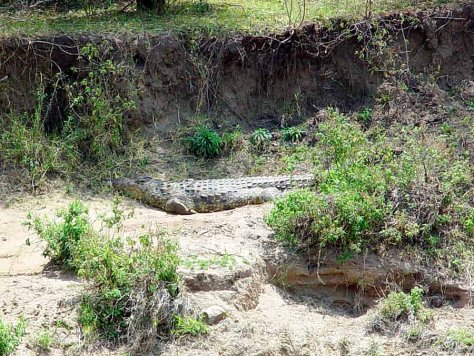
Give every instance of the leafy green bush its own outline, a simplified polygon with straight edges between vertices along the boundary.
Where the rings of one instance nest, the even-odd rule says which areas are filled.
[[[289,127],[282,129],[282,138],[285,142],[294,143],[302,141],[302,140],[306,134],[306,130],[302,127],[298,126],[291,126],[293,127]]]
[[[47,220],[44,221],[40,218],[29,213],[27,222],[25,224],[35,231],[39,236],[47,242],[47,246],[43,254],[48,257],[50,257],[52,262],[58,264],[64,268],[69,269],[75,269],[75,264],[74,259],[76,251],[75,250],[80,240],[90,238],[94,233],[88,217],[88,209],[79,201],[75,201],[69,205],[68,210],[59,210],[56,216],[62,220],[58,222]]]
[[[126,74],[126,67],[122,65],[117,65],[110,59],[112,48],[107,42],[103,42],[100,47],[90,44],[80,48],[80,60],[86,61],[88,67],[75,69],[78,73],[85,70],[89,72],[87,76],[67,87],[71,101],[71,108],[68,120],[65,124],[63,136],[73,143],[82,154],[85,159],[94,161],[102,164],[108,161],[108,157],[122,151],[126,142],[125,138],[126,134],[124,122],[124,114],[135,108],[135,103],[130,98],[130,93],[124,93],[119,90],[118,84],[123,81]]]
[[[380,303],[375,313],[370,320],[368,326],[369,331],[382,333],[391,332],[399,330],[402,324],[408,324],[402,329],[405,335],[406,341],[415,342],[421,338],[427,325],[432,319],[432,312],[428,309],[424,307],[423,298],[424,290],[419,287],[414,287],[408,294],[402,291],[389,293]]]
[[[222,135],[221,141],[222,150],[225,151],[229,151],[238,150],[243,143],[244,135],[241,129],[237,127],[237,128],[232,131],[228,132],[224,132]]]
[[[221,151],[222,139],[218,133],[214,130],[206,126],[199,126],[195,132],[192,136],[187,137],[186,143],[190,152],[199,157],[210,158],[215,157],[219,155]]]
[[[360,113],[359,111],[358,117],[359,121],[363,123],[369,123],[372,119],[372,114],[373,116],[372,109],[368,107],[365,107]]]
[[[25,332],[25,322],[22,318],[16,325],[10,325],[6,323],[0,318],[0,356],[4,356],[12,354],[19,345],[20,345],[21,339]]]
[[[363,243],[363,239],[371,234],[374,227],[379,224],[384,215],[383,204],[377,198],[355,192],[344,192],[328,195],[319,195],[312,192],[303,190],[290,193],[287,197],[276,202],[274,208],[266,218],[266,222],[276,231],[276,237],[302,249],[320,249],[326,247],[338,247],[346,253],[360,253]]]
[[[28,224],[48,243],[45,254],[65,267],[77,271],[78,276],[89,282],[82,299],[78,318],[84,335],[88,337],[99,336],[110,340],[128,343],[133,347],[145,348],[145,344],[151,347],[158,337],[164,337],[173,331],[177,323],[185,320],[187,311],[180,303],[179,287],[181,282],[177,269],[179,262],[176,244],[160,233],[143,234],[136,239],[126,238],[120,235],[124,219],[128,216],[119,206],[119,201],[115,200],[112,212],[112,216],[101,214],[102,226],[99,230],[94,229],[87,214],[87,208],[80,202],[76,201],[70,204],[68,208],[57,213],[62,221],[54,222],[29,216]]]
[[[91,282],[88,292],[83,298],[79,315],[79,321],[86,336],[92,336],[98,333],[106,338],[115,340],[124,338],[129,342],[138,342],[130,339],[130,330],[141,331],[146,329],[155,336],[164,335],[172,329],[174,320],[172,315],[177,312],[174,301],[178,294],[179,277],[177,273],[177,268],[179,261],[177,254],[177,246],[159,235],[148,234],[140,236],[138,247],[135,241],[130,240],[126,242],[117,237],[109,237],[97,234],[91,238],[80,240],[75,261],[79,276]],[[142,335],[134,335],[133,337],[142,337]]]
[[[128,150],[126,145],[132,146],[134,136],[126,130],[125,116],[134,109],[133,90],[129,90],[127,66],[112,61],[112,47],[105,42],[98,46],[89,44],[80,49],[80,58],[81,67],[74,69],[79,79],[72,83],[54,89],[64,89],[68,94],[69,105],[66,109],[67,119],[57,124],[50,132],[45,130],[45,124],[48,111],[46,94],[44,88],[48,83],[39,83],[36,95],[36,104],[34,112],[30,114],[11,113],[7,115],[2,113],[0,117],[2,124],[0,128],[0,163],[22,168],[28,172],[29,180],[33,189],[42,184],[49,173],[65,176],[75,175],[80,177],[86,167],[94,168],[87,171],[87,182],[93,186],[92,177],[113,177],[119,172],[129,168],[131,163],[140,162],[141,159],[134,150]]]
[[[184,316],[177,315],[175,321],[175,325],[173,330],[173,334],[180,336],[187,335],[191,335],[208,334],[209,330],[208,326],[202,320],[198,319],[188,316],[182,317]]]
[[[263,150],[267,148],[272,138],[272,135],[267,129],[263,128],[257,128],[252,134],[250,138],[250,141],[253,146],[258,150]]]
[[[424,292],[422,288],[416,287],[411,290],[409,294],[402,292],[393,292],[388,295],[382,302],[380,312],[383,317],[387,319],[393,320],[406,319],[410,316],[416,317],[419,313],[423,306],[423,302],[422,300]]]
[[[305,156],[314,161],[316,187],[311,191],[294,192],[275,202],[274,207],[266,218],[266,222],[274,229],[277,238],[308,252],[316,252],[327,247],[335,247],[342,253],[340,257],[347,258],[365,249],[376,250],[380,247],[413,245],[424,246],[426,252],[431,253],[440,248],[453,248],[458,243],[465,243],[472,234],[473,206],[466,193],[472,185],[472,169],[465,159],[454,154],[439,135],[428,138],[422,128],[407,127],[397,130],[394,136],[388,137],[379,131],[364,131],[355,123],[335,111],[330,111],[330,117],[320,124],[316,135],[316,146]],[[401,141],[403,145],[403,152],[395,151]],[[454,263],[456,258],[454,252],[450,258]]]

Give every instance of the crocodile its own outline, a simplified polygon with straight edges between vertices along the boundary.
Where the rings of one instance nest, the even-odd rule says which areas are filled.
[[[197,213],[206,213],[233,209],[244,205],[259,204],[277,199],[283,196],[292,189],[305,188],[314,185],[314,176],[310,174],[305,175],[245,177],[241,178],[199,180],[189,179],[179,182],[167,182],[149,177],[115,179],[111,183],[114,189],[142,202],[170,213],[187,215]]]

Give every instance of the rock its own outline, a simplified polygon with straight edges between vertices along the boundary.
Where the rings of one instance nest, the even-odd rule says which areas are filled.
[[[209,325],[214,325],[218,323],[227,317],[227,313],[222,307],[218,306],[213,306],[206,308],[201,314],[204,322]]]

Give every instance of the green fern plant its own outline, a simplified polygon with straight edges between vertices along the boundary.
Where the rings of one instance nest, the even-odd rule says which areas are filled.
[[[186,138],[186,143],[189,151],[198,157],[211,158],[218,156],[221,152],[222,140],[221,136],[214,130],[206,126],[200,126],[193,135]]]

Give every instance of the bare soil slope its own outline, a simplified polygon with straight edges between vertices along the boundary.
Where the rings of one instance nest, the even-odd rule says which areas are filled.
[[[126,222],[126,231],[133,236],[141,230],[157,227],[166,228],[179,242],[188,297],[198,310],[217,305],[227,312],[227,318],[211,328],[210,335],[175,340],[155,352],[173,355],[297,355],[333,355],[346,354],[357,355],[378,354],[387,355],[414,354],[422,350],[427,354],[438,354],[431,341],[453,328],[470,328],[474,322],[474,310],[469,307],[457,310],[449,304],[435,310],[434,322],[429,327],[430,335],[426,336],[427,345],[412,344],[401,338],[368,333],[367,328],[373,311],[362,312],[350,302],[351,290],[331,296],[301,293],[296,293],[277,276],[269,275],[265,261],[269,255],[277,256],[278,247],[269,238],[270,232],[262,219],[269,206],[249,206],[226,212],[188,216],[175,216],[128,201],[127,205],[135,208],[135,216]],[[75,308],[82,283],[75,278],[59,272],[46,265],[41,255],[41,244],[22,224],[29,209],[39,214],[51,214],[56,208],[64,206],[72,198],[56,194],[1,209],[3,253],[0,259],[0,307],[7,320],[13,321],[23,315],[27,321],[27,334],[18,355],[41,353],[35,345],[35,337],[46,327],[53,331],[55,340],[52,354],[121,354],[122,350],[87,349],[82,343],[75,319]],[[93,215],[108,210],[111,202],[106,199],[92,199],[87,202]],[[30,246],[25,245],[25,238],[31,238]]]

